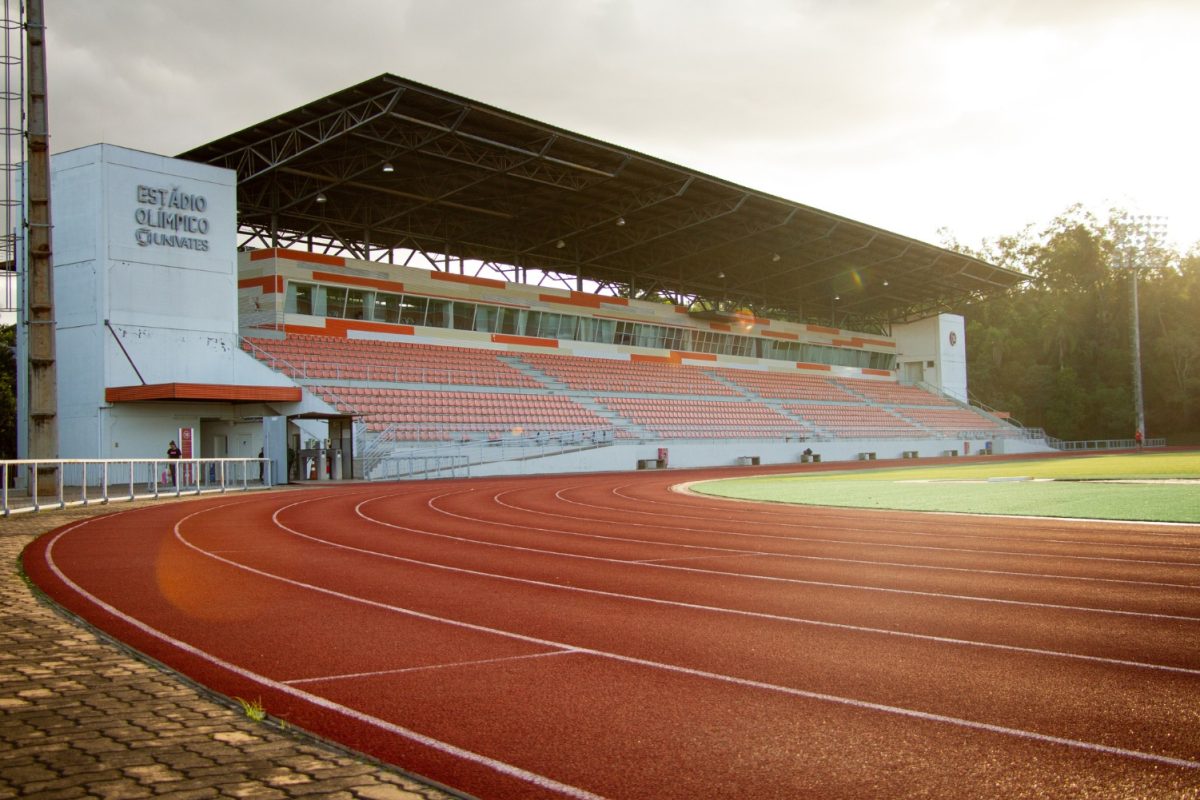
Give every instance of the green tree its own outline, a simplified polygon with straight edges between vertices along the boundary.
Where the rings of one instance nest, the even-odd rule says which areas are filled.
[[[0,330],[0,459],[14,459],[17,455],[16,399],[15,326],[2,326]]]
[[[968,380],[972,396],[993,407],[1011,412],[1016,420],[1064,439],[1128,438],[1134,429],[1130,273],[1123,266],[1120,246],[1129,230],[1119,211],[1102,221],[1075,206],[1037,232],[1031,227],[970,252],[953,242],[951,246],[1029,275],[1029,281],[1011,292],[955,309],[967,318]],[[1181,259],[1174,253],[1158,250],[1150,254],[1164,269],[1139,275],[1142,357],[1148,434],[1178,441],[1196,440],[1200,421],[1194,401],[1200,389],[1200,254]]]

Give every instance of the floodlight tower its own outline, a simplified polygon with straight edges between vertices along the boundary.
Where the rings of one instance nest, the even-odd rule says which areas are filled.
[[[1132,366],[1136,424],[1136,433],[1140,434],[1140,440],[1144,442],[1146,435],[1140,343],[1140,329],[1138,291],[1138,277],[1141,270],[1158,268],[1153,255],[1155,249],[1165,242],[1167,229],[1167,218],[1159,216],[1139,215],[1126,218],[1121,240],[1118,245],[1120,267],[1129,270],[1131,287]]]

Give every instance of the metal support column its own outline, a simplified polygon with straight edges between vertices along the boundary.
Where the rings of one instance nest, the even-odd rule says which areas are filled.
[[[28,198],[28,288],[29,448],[28,458],[58,459],[56,357],[56,327],[54,307],[50,190],[49,145],[44,17],[42,0],[28,0],[26,29],[28,78],[27,194]],[[57,466],[38,467],[38,485],[52,486],[57,483]]]

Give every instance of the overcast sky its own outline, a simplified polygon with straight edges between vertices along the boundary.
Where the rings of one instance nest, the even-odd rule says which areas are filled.
[[[921,239],[941,243],[940,227],[968,245],[1044,224],[1076,202],[1101,212],[1113,205],[1169,218],[1171,238],[1182,249],[1200,241],[1200,102],[1200,2],[1193,0],[465,0],[46,0],[52,150],[56,152],[102,141],[170,156],[379,74],[389,72],[808,205]]]

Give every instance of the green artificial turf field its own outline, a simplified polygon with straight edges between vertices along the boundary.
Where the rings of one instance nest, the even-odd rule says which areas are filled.
[[[1048,458],[1013,461],[984,461],[960,465],[903,467],[733,479],[699,483],[689,487],[695,492],[731,498],[802,504],[908,510],[1200,523],[1200,482],[1200,452]]]

